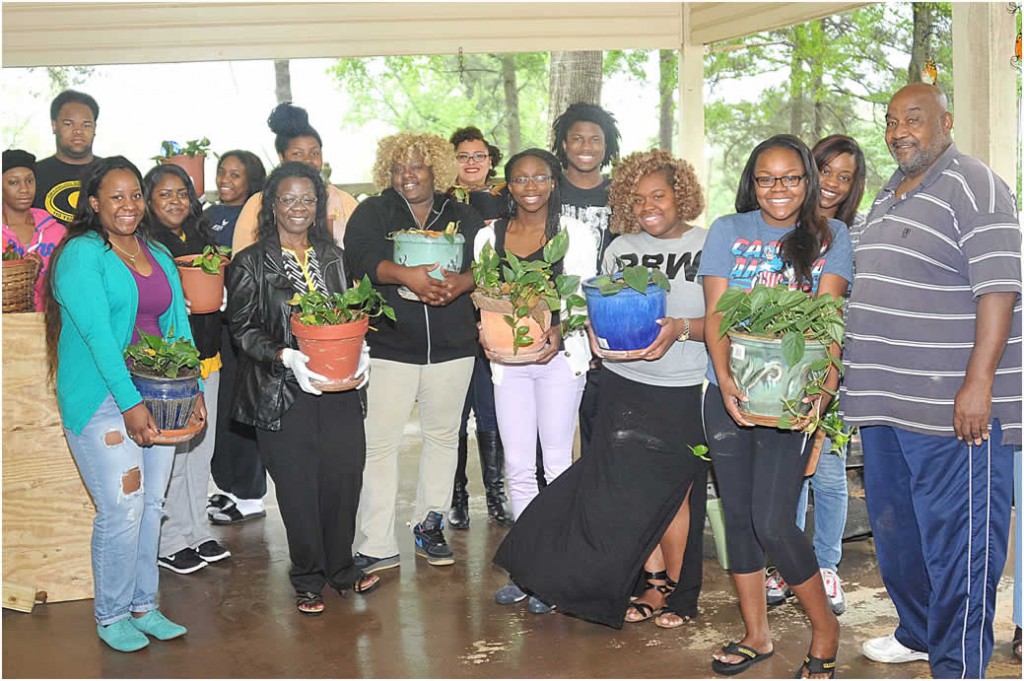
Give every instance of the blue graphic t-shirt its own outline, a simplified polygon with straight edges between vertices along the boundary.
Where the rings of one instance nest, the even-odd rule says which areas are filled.
[[[739,287],[749,292],[757,284],[773,287],[779,284],[793,285],[794,273],[792,266],[785,264],[779,254],[779,241],[794,228],[782,228],[770,226],[764,221],[760,210],[720,217],[712,224],[705,242],[698,274],[698,282],[705,276],[721,277],[727,279],[730,287]],[[807,293],[816,293],[821,274],[836,274],[851,283],[853,278],[853,259],[849,231],[845,224],[832,218],[828,222],[834,236],[833,244],[822,244],[822,253],[812,266],[812,285],[803,287]],[[709,361],[707,379],[717,386],[713,365]]]

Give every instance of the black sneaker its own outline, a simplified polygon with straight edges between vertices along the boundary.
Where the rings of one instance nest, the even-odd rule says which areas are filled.
[[[400,558],[399,554],[382,558],[367,556],[357,552],[353,557],[354,565],[365,574],[369,574],[390,568],[399,567],[400,563]]]
[[[158,558],[158,566],[168,569],[179,574],[191,574],[209,565],[198,553],[195,549],[186,548],[168,556]]]
[[[215,540],[211,540],[201,543],[194,551],[204,560],[208,563],[213,563],[227,558],[231,556],[231,552],[224,546]]]
[[[430,565],[439,566],[445,566],[454,564],[453,552],[446,541],[443,531],[443,516],[436,512],[429,512],[425,520],[413,528],[416,555],[426,558]]]

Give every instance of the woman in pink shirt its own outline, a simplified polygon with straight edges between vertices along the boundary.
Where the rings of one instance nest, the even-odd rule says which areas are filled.
[[[38,259],[41,263],[41,269],[34,288],[34,307],[37,312],[44,310],[42,296],[43,276],[47,271],[51,254],[65,234],[65,227],[44,210],[31,207],[35,194],[35,157],[27,152],[15,149],[4,151],[2,155],[2,224],[3,252],[13,251],[20,256]]]

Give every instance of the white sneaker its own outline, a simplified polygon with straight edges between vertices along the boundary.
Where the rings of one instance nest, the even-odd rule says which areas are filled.
[[[894,633],[887,636],[871,639],[862,643],[862,653],[868,658],[876,662],[896,664],[917,661],[928,661],[928,653],[913,650],[903,645],[896,639]]]
[[[777,570],[772,570],[767,574],[765,584],[767,606],[776,606],[785,602],[789,597],[793,595],[791,590],[786,582],[782,577]]]
[[[846,608],[845,594],[842,587],[840,578],[834,570],[827,568],[821,568],[820,573],[824,584],[824,588],[830,602],[833,613],[838,616],[844,613]]]

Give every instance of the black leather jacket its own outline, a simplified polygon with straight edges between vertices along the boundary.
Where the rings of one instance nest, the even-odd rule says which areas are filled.
[[[230,416],[240,422],[271,431],[280,430],[280,418],[292,405],[300,389],[293,373],[276,359],[281,348],[298,348],[289,324],[293,309],[289,304],[296,291],[284,273],[280,244],[276,238],[262,240],[239,252],[231,262],[227,276],[228,299],[227,315],[232,337],[239,350],[238,366],[234,388],[234,403]],[[336,245],[315,246],[316,255],[328,292],[341,292],[347,288],[342,252]]]

